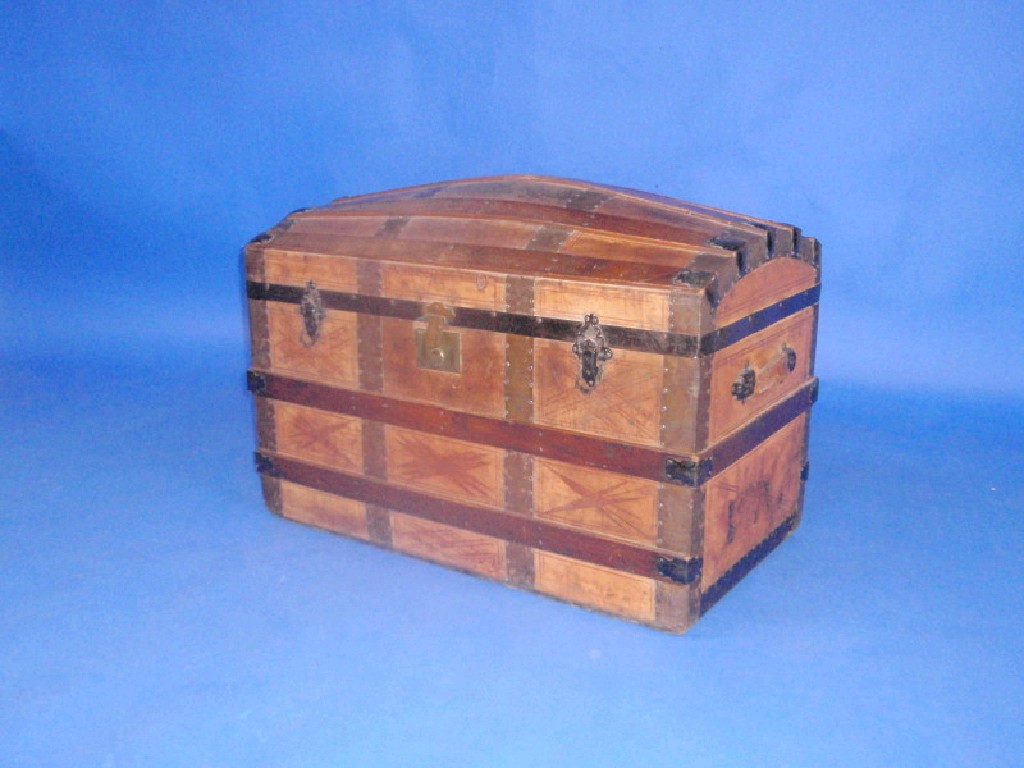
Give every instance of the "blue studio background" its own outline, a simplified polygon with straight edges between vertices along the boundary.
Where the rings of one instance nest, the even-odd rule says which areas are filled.
[[[0,681],[0,765],[23,766],[612,765],[1019,766],[1023,747],[1022,456],[1024,174],[1024,6],[1015,3],[481,2],[7,3],[0,10]],[[662,635],[281,521],[264,511],[251,461],[253,426],[242,374],[247,362],[238,251],[242,243],[292,210],[341,196],[445,179],[508,172],[551,174],[629,186],[797,224],[824,242],[825,277],[817,370],[824,383],[812,430],[812,471],[802,528],[683,638]]]

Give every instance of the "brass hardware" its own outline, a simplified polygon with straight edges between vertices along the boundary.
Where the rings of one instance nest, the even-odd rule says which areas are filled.
[[[579,390],[584,394],[588,394],[595,388],[602,371],[600,364],[612,358],[613,352],[611,348],[607,346],[605,335],[599,324],[599,320],[596,314],[587,314],[577,333],[576,340],[572,347],[572,351],[580,360],[580,372],[576,382]]]
[[[454,317],[454,312],[440,303],[432,303],[425,308],[422,320],[426,322],[426,328],[415,330],[416,352],[416,362],[420,367],[432,370],[457,373],[461,373],[461,337],[458,332],[443,329]]]
[[[299,305],[299,310],[303,320],[304,328],[300,340],[304,347],[312,347],[319,340],[326,313],[323,307],[322,299],[314,281],[310,280],[301,294]]]

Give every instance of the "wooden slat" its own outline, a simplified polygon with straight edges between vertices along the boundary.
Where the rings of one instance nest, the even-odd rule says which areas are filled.
[[[587,314],[596,314],[602,324],[649,330],[668,331],[669,294],[663,291],[648,290],[632,287],[597,285],[561,280],[541,278],[536,281],[535,312],[538,316],[565,319],[583,323]]]
[[[471,270],[582,279],[591,282],[606,281],[623,284],[672,286],[675,275],[689,260],[683,259],[681,264],[663,265],[567,255],[554,256],[550,253],[502,247],[419,241],[410,242],[385,238],[363,238],[329,234],[293,232],[287,229],[264,246],[267,253],[298,252],[316,255],[374,259],[384,262],[398,262],[410,264],[430,264],[442,269]]]
[[[779,429],[809,409],[817,397],[817,379],[811,379],[789,397],[773,406],[718,443],[699,453],[682,455],[568,431],[508,422],[502,419],[481,417],[427,404],[402,401],[368,393],[325,386],[318,383],[253,372],[249,384],[266,397],[342,414],[357,414],[371,424],[380,422],[524,453],[659,481],[666,480],[666,461],[670,459],[686,460],[692,463],[710,462],[714,473],[732,464]]]

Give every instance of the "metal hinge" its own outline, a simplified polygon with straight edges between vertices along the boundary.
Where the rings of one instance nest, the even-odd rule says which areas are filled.
[[[679,459],[667,458],[665,468],[665,478],[685,485],[695,486],[699,485],[709,478],[713,472],[712,460],[709,458],[697,460],[683,458]]]
[[[260,394],[265,391],[267,384],[266,376],[264,374],[251,370],[247,372],[247,387],[248,391],[254,394]]]
[[[657,571],[660,575],[680,584],[689,584],[695,581],[700,577],[702,570],[702,558],[687,559],[659,556],[656,565]]]
[[[280,473],[275,464],[273,458],[260,453],[255,453],[255,464],[257,472],[272,477],[279,477]]]

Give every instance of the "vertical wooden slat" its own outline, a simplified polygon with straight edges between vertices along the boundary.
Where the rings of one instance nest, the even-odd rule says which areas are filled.
[[[533,420],[534,341],[533,337],[506,334],[506,355],[504,381],[505,393],[505,415],[508,420],[528,423]],[[507,312],[531,316],[534,311],[535,285],[533,278],[511,275],[507,278],[505,290]]]
[[[533,382],[534,378],[535,347],[533,338],[507,334],[504,378],[505,398],[505,418],[512,422],[529,423],[533,421],[534,415]],[[534,461],[531,455],[506,450],[504,465],[504,497],[506,510],[514,513],[529,516],[533,514],[533,493]],[[534,310],[535,283],[532,278],[513,275],[508,275],[505,286],[506,308],[508,312],[532,316]],[[529,560],[529,583],[532,584],[532,556],[522,555],[520,572],[527,573],[522,564]]]
[[[265,473],[260,475],[263,497],[266,505],[274,514],[283,515],[283,506],[281,485],[281,481],[277,478]]]
[[[255,397],[256,424],[258,445],[261,450],[272,452],[276,451],[277,445],[276,436],[275,401],[265,397]]]
[[[385,425],[379,422],[364,419],[362,423],[362,441],[363,473],[370,477],[383,480],[387,478],[387,455],[385,433]]]
[[[533,455],[510,451],[506,451],[504,463],[504,503],[507,510],[516,514],[531,516],[534,512],[533,481],[535,461]]]
[[[366,516],[367,532],[370,540],[378,544],[389,547],[392,545],[392,538],[390,510],[374,505],[366,504]]]
[[[507,577],[510,583],[523,588],[534,589],[534,552],[533,548],[509,541],[506,545]]]
[[[653,623],[657,628],[677,633],[682,632],[689,628],[699,616],[700,606],[700,591],[693,585],[673,584],[659,581],[655,585],[655,614]]]
[[[357,318],[357,350],[359,387],[365,391],[378,392],[383,390],[382,317],[361,312]],[[360,260],[357,267],[357,283],[358,291],[361,295],[380,296],[382,283],[380,263],[375,261]]]
[[[659,547],[683,556],[698,556],[702,549],[703,519],[703,506],[704,496],[702,488],[692,488],[669,483],[661,483],[658,494],[659,518],[657,543]]]

